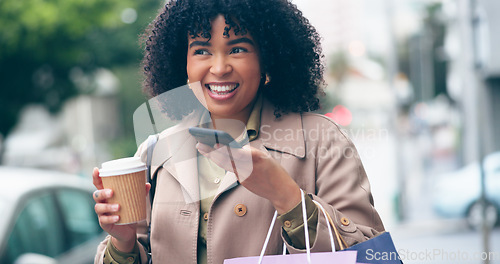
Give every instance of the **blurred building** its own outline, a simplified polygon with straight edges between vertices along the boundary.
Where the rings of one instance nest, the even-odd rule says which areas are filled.
[[[480,74],[480,78],[484,81],[485,86],[486,100],[489,100],[488,109],[485,110],[486,118],[485,122],[488,124],[491,122],[491,127],[487,124],[486,128],[492,128],[485,145],[491,147],[486,149],[487,153],[496,150],[500,150],[500,138],[494,135],[500,135],[500,120],[498,116],[500,112],[500,49],[497,49],[500,45],[500,19],[498,12],[500,9],[500,1],[496,0],[477,0],[475,13],[476,17],[472,19],[476,22],[473,30],[474,34],[473,38],[477,41],[475,45],[476,65]]]
[[[451,97],[459,103],[463,118],[463,155],[464,163],[469,163],[475,160],[480,156],[500,149],[500,138],[494,136],[500,134],[500,121],[497,117],[500,110],[500,52],[497,48],[500,44],[500,30],[497,26],[500,22],[500,18],[496,12],[500,9],[500,1],[494,0],[458,0],[444,2],[444,8],[446,12],[448,30],[445,43],[446,51],[449,55],[450,64],[448,71],[448,90]]]
[[[44,105],[30,105],[24,108],[20,116],[20,120],[14,129],[5,140],[5,153],[2,165],[22,167],[32,167],[56,170],[79,174],[85,176],[90,176],[93,167],[99,167],[101,163],[112,158],[109,143],[121,134],[122,121],[119,112],[119,104],[117,96],[119,83],[115,76],[108,70],[99,68],[95,79],[96,89],[92,94],[80,95],[67,101],[59,114],[51,115]]]
[[[363,24],[364,0],[352,0],[348,1],[342,0],[331,0],[327,1],[321,0],[292,0],[303,13],[305,17],[309,19],[311,23],[317,30],[323,39],[322,44],[324,54],[327,56],[338,50],[342,50],[347,48],[350,42],[357,40],[362,40],[363,36]]]

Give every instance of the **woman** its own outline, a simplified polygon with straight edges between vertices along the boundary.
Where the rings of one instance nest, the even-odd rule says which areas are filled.
[[[228,258],[258,255],[274,212],[278,212],[281,225],[275,225],[266,254],[281,254],[284,242],[289,253],[303,252],[305,244],[301,207],[301,189],[305,191],[311,251],[329,251],[331,247],[326,220],[319,216],[312,200],[316,200],[325,207],[348,245],[361,242],[384,230],[381,220],[374,208],[368,180],[354,146],[333,121],[324,116],[308,113],[317,109],[323,81],[319,36],[295,5],[283,0],[171,0],[148,28],[144,64],[146,79],[143,89],[152,97],[188,83],[199,83],[211,120],[210,126],[237,136],[239,132],[222,120],[238,120],[244,124],[251,144],[241,149],[231,149],[235,160],[251,156],[251,166],[234,166],[223,146],[209,146],[196,142],[186,131],[176,134],[181,138],[171,139],[172,133],[162,132],[152,158],[157,161],[151,174],[157,179],[156,192],[151,217],[151,251],[153,263],[221,263]],[[147,263],[147,224],[116,226],[119,217],[113,215],[120,206],[106,203],[106,199],[112,196],[112,190],[104,190],[96,168],[93,174],[96,190],[94,197],[101,227],[111,235],[98,248],[96,263]],[[197,151],[198,156],[188,161],[179,159],[179,150]],[[172,149],[170,144],[160,144],[167,141],[186,142],[181,148]],[[191,112],[187,106],[183,116]],[[171,101],[171,105],[184,103]],[[144,152],[141,146],[138,156]]]

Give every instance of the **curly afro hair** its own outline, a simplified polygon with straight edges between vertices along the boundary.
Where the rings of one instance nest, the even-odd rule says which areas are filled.
[[[322,62],[323,57],[320,44],[320,37],[314,28],[295,5],[286,0],[170,0],[161,10],[159,14],[147,29],[144,36],[145,44],[145,53],[143,61],[145,80],[143,84],[143,91],[149,96],[153,97],[180,86],[185,85],[187,80],[186,63],[188,36],[193,37],[199,36],[210,39],[211,21],[220,14],[224,15],[227,25],[224,36],[232,29],[235,35],[245,35],[248,31],[257,42],[259,48],[262,71],[270,77],[270,81],[266,84],[262,83],[259,89],[267,99],[275,105],[275,117],[290,112],[304,112],[317,110],[319,106],[319,97],[323,92],[322,88],[324,84],[323,76],[324,68]],[[186,109],[183,115],[189,114],[189,106],[181,106]],[[172,100],[169,104],[183,104]]]

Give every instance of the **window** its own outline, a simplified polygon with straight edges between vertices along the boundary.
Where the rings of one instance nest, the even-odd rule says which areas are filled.
[[[11,263],[22,254],[29,252],[41,254],[51,257],[54,257],[61,253],[65,250],[64,239],[61,219],[59,217],[54,198],[49,192],[38,195],[27,200],[24,207],[18,217],[16,221],[12,232],[7,243],[7,263]]]
[[[85,192],[69,189],[57,190],[56,195],[57,199],[60,204],[62,213],[66,227],[66,234],[68,238],[69,247],[71,248],[84,242],[102,233],[102,231],[99,225],[97,217],[94,210],[94,205],[95,203],[90,194]]]

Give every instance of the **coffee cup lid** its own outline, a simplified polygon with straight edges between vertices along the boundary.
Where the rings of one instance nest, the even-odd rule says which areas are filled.
[[[122,158],[102,163],[102,167],[99,172],[100,177],[112,176],[132,173],[145,170],[147,169],[146,165],[143,163],[139,157],[130,157],[126,158]]]

